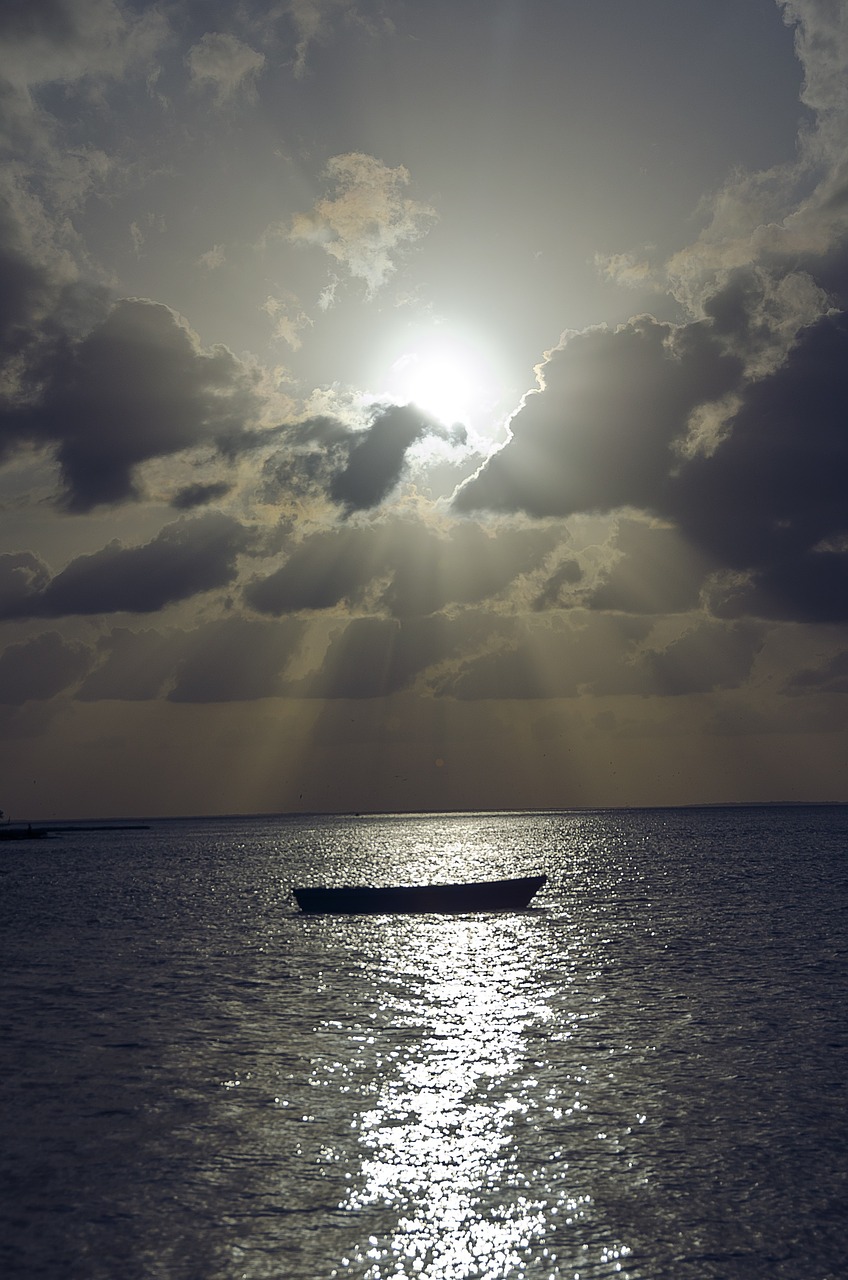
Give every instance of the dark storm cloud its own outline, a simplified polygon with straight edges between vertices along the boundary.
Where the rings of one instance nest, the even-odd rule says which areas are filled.
[[[182,487],[173,497],[170,504],[175,510],[190,510],[226,496],[233,488],[232,484],[222,481],[220,482],[198,483]]]
[[[749,384],[743,391],[739,410],[732,415],[726,436],[710,456],[693,458],[682,467],[673,487],[670,508],[686,534],[721,558],[722,563],[737,569],[772,565],[812,550],[820,541],[848,533],[848,441],[845,426],[848,415],[848,313],[827,314],[804,329],[776,371]]]
[[[323,496],[344,509],[346,514],[373,509],[385,500],[401,480],[408,450],[419,440],[431,435],[457,444],[464,441],[464,430],[447,430],[427,414],[412,405],[383,404],[372,408],[367,428],[354,429],[333,418],[321,417],[277,429],[276,434],[284,436],[284,447],[264,463],[262,495],[267,501]]]
[[[2,437],[55,444],[69,510],[87,511],[100,504],[121,502],[138,495],[134,473],[138,464],[223,438],[255,415],[259,406],[252,379],[237,358],[221,346],[205,352],[190,331],[167,306],[140,300],[121,300],[114,305],[104,320],[78,341],[62,335],[42,349],[27,371],[27,400],[9,409],[0,419]]]
[[[34,210],[10,182],[0,183],[0,385],[0,459],[5,460],[22,441],[37,434],[24,421],[26,410],[38,402],[49,366],[68,342],[103,320],[108,308],[105,290],[76,282],[66,263],[55,254],[39,257],[32,243],[47,235],[45,227],[27,227],[27,218],[37,221]]]
[[[532,573],[559,546],[563,531],[546,525],[540,528],[511,528],[506,526],[487,529],[470,522],[457,524],[443,536],[424,529],[417,536],[411,528],[409,538],[398,543],[393,576],[380,596],[381,603],[397,617],[428,614],[455,605],[467,606],[497,599],[509,592],[522,576]]]
[[[478,651],[491,641],[492,632],[512,625],[482,610],[468,610],[453,616],[439,614],[420,617],[394,619],[370,617],[356,618],[340,626],[333,636],[319,670],[289,685],[289,696],[334,699],[369,699],[392,695],[411,688],[421,676],[432,686],[439,681],[438,673],[445,664],[452,666],[460,662],[464,653]]]
[[[619,615],[585,614],[576,610],[569,616],[561,615],[555,625],[530,624],[525,620],[503,620],[498,628],[490,628],[484,651],[468,653],[432,681],[437,693],[466,700],[571,698],[586,694],[597,696],[677,696],[738,687],[749,678],[753,662],[763,643],[764,628],[750,623],[728,625],[716,622],[699,624],[665,647],[657,650],[649,642],[649,620]]]
[[[113,628],[110,633],[98,640],[96,661],[92,669],[75,694],[76,699],[83,701],[116,700],[131,701],[144,701],[158,698],[172,679],[177,663],[183,655],[185,647],[185,635],[181,632],[165,635],[153,629],[136,632],[126,628]]]
[[[716,587],[710,599],[715,614],[725,617],[751,616],[807,622],[835,622],[848,620],[848,556],[845,544],[848,524],[848,313],[832,311],[804,329],[778,369],[745,387],[724,439],[710,456],[692,458],[674,480],[669,508],[685,536],[738,576]]]
[[[8,705],[21,705],[30,700],[47,700],[53,698],[81,678],[88,669],[91,659],[90,651],[82,644],[67,641],[54,632],[48,632],[26,641],[9,645],[0,655],[0,703]]]
[[[48,567],[35,554],[28,552],[0,554],[0,618],[8,619],[35,616],[39,612],[37,604],[50,582],[51,575]]]
[[[758,624],[746,622],[728,626],[718,622],[702,622],[662,650],[647,653],[642,660],[647,677],[646,690],[664,697],[698,694],[739,687],[749,679],[754,661],[764,642],[766,630]]]
[[[352,431],[337,419],[327,416],[319,416],[285,428],[285,446],[271,454],[262,465],[261,478],[258,492],[261,500],[268,503],[310,499],[327,493],[336,474],[345,467]]]
[[[231,617],[202,625],[191,631],[131,630],[117,627],[99,641],[96,664],[75,694],[77,699],[91,702],[104,700],[147,701],[165,696],[171,702],[225,702],[283,696],[287,689],[283,674],[302,641],[305,628],[297,621],[270,622]]]
[[[783,359],[763,373],[743,376],[743,361],[722,351],[730,335],[736,348],[759,356],[766,344],[762,329],[745,329],[756,309],[737,275],[724,293],[712,299],[713,319],[675,329],[643,317],[614,332],[591,331],[568,338],[543,365],[544,389],[527,397],[512,422],[512,437],[456,495],[455,507],[523,511],[535,516],[636,508],[674,522],[690,550],[677,547],[678,571],[669,577],[672,560],[664,551],[653,565],[661,540],[657,534],[643,544],[591,599],[596,608],[688,608],[709,566],[751,574],[748,587],[737,582],[718,610],[724,616],[754,616],[812,621],[845,619],[848,564],[840,541],[848,532],[848,315],[832,311],[802,328]],[[725,411],[722,430],[705,451],[681,449],[691,412],[701,405],[717,407],[729,391],[736,394],[736,406]]]
[[[7,458],[24,443],[53,449],[61,471],[64,506],[73,511],[87,511],[100,504],[120,502],[138,496],[136,469],[145,462],[204,444],[225,448],[228,441],[251,430],[259,407],[253,376],[225,347],[202,348],[197,338],[169,307],[137,298],[111,302],[103,289],[80,283],[61,254],[40,244],[48,238],[46,224],[34,230],[26,225],[34,210],[10,184],[0,198],[0,267],[4,284],[0,297],[0,458]]]
[[[381,540],[375,530],[354,528],[335,532],[320,532],[309,537],[296,547],[282,567],[266,577],[256,579],[246,587],[244,595],[248,605],[259,612],[276,616],[306,610],[330,609],[344,601],[357,601],[376,572],[384,568],[384,555],[388,548],[381,549]]]
[[[534,618],[504,618],[489,624],[475,652],[474,644],[466,643],[462,657],[432,678],[434,693],[463,700],[572,698],[584,693],[641,693],[644,689],[644,675],[639,668],[641,650],[651,627],[649,620],[618,615],[595,615],[572,609],[568,615],[557,613],[551,621]]]
[[[404,623],[392,619],[364,618],[355,619],[346,625],[331,642],[320,672],[292,687],[291,693],[296,696],[332,699],[364,699],[388,696],[409,686],[416,674],[442,657],[448,645],[449,622],[441,616]]]
[[[354,607],[367,599],[398,617],[432,614],[451,604],[471,604],[498,596],[522,574],[530,572],[557,545],[562,533],[549,528],[503,529],[488,533],[473,523],[459,523],[442,535],[420,524],[397,519],[380,525],[352,526],[314,534],[296,546],[280,569],[264,578],[258,578],[245,589],[245,601],[258,612],[277,615],[305,610],[331,609],[342,604]]]
[[[813,623],[848,623],[848,554],[844,551],[813,550],[808,553],[783,559],[767,568],[751,572],[741,580],[732,578],[726,583],[718,582],[710,593],[710,606],[716,616],[726,618],[750,616],[764,619]]]
[[[189,520],[182,520],[164,527],[152,541],[139,547],[125,547],[116,541],[95,553],[78,557],[52,578],[34,556],[0,557],[0,582],[7,589],[0,599],[0,618],[77,615],[120,612],[153,612],[175,602],[227,585],[236,577],[238,554],[251,548],[256,537],[230,517],[211,513]]]
[[[376,410],[369,429],[351,442],[345,469],[332,479],[329,496],[348,512],[370,509],[379,505],[400,480],[407,451],[413,443],[425,436],[433,434],[446,437],[447,433],[430,417],[414,407],[389,405]]]
[[[457,494],[453,503],[458,510],[522,511],[537,517],[612,510],[626,506],[650,510],[661,504],[668,476],[676,460],[671,447],[683,434],[690,414],[699,404],[721,397],[739,383],[741,361],[727,353],[706,323],[676,328],[643,315],[616,330],[592,329],[568,336],[541,365],[542,390],[528,394],[511,422],[511,438]]]
[[[793,694],[823,693],[848,695],[848,650],[843,650],[819,668],[806,668],[799,671],[787,681],[785,692]]]
[[[303,625],[290,618],[281,623],[231,618],[201,627],[190,639],[188,649],[178,666],[175,681],[168,695],[171,702],[217,702],[244,701],[281,696],[288,690],[284,680],[285,669],[299,647],[304,633]]]

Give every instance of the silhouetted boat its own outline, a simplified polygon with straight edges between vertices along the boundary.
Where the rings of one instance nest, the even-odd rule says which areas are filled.
[[[385,913],[457,913],[517,910],[526,907],[534,895],[546,882],[547,875],[540,875],[490,881],[412,886],[385,886],[307,887],[295,888],[293,892],[302,911],[312,913],[380,914]]]

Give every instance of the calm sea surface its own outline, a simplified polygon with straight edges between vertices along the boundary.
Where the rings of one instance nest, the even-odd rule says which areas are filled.
[[[2,1116],[0,1120],[0,1275],[92,1280],[327,1280],[561,1278],[832,1280],[848,1276],[848,987],[846,957],[848,806],[395,817],[160,821],[139,832],[67,832],[46,843],[0,845]],[[526,912],[475,916],[304,917],[290,894],[294,883],[449,880],[538,871],[551,879]]]

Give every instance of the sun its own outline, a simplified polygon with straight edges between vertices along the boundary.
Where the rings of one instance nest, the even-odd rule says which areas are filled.
[[[414,404],[447,427],[459,423],[477,430],[485,429],[497,416],[505,392],[494,360],[480,344],[464,335],[439,331],[435,333],[414,333],[391,345],[383,355],[382,372],[377,374],[379,389],[373,397],[399,404]]]
[[[409,353],[400,357],[391,368],[401,399],[415,404],[447,425],[467,418],[477,392],[471,372],[453,350],[435,350],[422,353]]]

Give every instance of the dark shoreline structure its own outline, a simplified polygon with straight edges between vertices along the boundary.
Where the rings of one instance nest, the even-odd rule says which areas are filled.
[[[292,890],[302,912],[310,913],[382,914],[387,913],[458,913],[518,910],[526,907],[534,895],[547,881],[547,875],[540,875],[490,881],[412,886],[390,886],[302,887]]]
[[[83,832],[104,832],[150,830],[149,826],[139,824],[103,825],[105,824],[87,826],[66,824],[52,827],[14,826],[10,825],[0,826],[0,841],[23,840],[41,840],[56,834]]]

